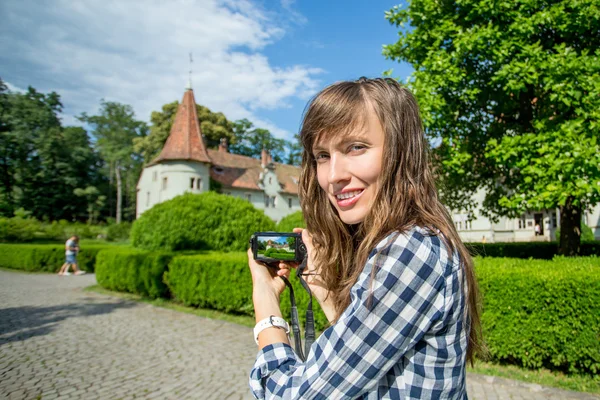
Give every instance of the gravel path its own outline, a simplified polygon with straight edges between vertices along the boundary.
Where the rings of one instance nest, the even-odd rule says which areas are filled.
[[[247,385],[247,375],[256,355],[256,349],[250,328],[222,321],[214,320],[81,290],[95,283],[95,275],[61,277],[48,274],[30,274],[0,270],[0,399],[23,399],[248,399],[252,398]],[[468,386],[470,399],[599,399],[593,396],[478,375],[469,375]]]

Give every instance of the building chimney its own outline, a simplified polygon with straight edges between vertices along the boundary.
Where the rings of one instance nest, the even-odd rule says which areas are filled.
[[[264,168],[271,163],[271,158],[269,152],[265,149],[263,148],[261,152],[261,164],[262,168]]]
[[[221,138],[218,150],[220,152],[228,152],[228,148],[227,139],[225,138]]]

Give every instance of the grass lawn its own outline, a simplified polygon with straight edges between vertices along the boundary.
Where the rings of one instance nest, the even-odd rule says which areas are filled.
[[[474,367],[467,366],[468,372],[517,380],[567,390],[600,394],[600,376],[580,375],[567,375],[563,373],[551,371],[546,369],[531,370],[512,365],[501,365],[488,362],[477,361]]]
[[[500,365],[478,360],[473,368],[468,366],[468,372],[499,377],[568,390],[600,394],[600,376],[578,375],[569,375],[544,369],[536,370],[531,370],[511,365]],[[170,300],[162,299],[149,299],[138,295],[111,291],[103,288],[98,285],[87,287],[85,290],[135,301],[140,301],[156,306],[196,315],[207,318],[223,320],[249,327],[254,327],[255,321],[253,317],[246,316],[232,315],[213,310],[195,308],[182,305]]]

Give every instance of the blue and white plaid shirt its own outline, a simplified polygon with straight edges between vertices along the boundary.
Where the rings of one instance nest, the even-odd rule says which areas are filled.
[[[266,346],[259,353],[250,375],[250,385],[255,398],[313,399],[466,399],[465,365],[468,334],[465,313],[465,294],[463,288],[463,276],[457,251],[450,259],[448,250],[441,239],[427,230],[416,227],[403,234],[394,233],[382,240],[371,253],[362,273],[351,291],[351,303],[334,325],[325,330],[312,346],[305,363],[299,360],[289,345],[281,343]],[[375,261],[378,266],[375,278],[371,281],[371,273]]]

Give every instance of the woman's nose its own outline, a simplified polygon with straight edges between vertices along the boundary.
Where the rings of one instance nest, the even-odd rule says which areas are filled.
[[[330,156],[329,184],[334,184],[339,182],[350,179],[350,174],[347,163],[347,160],[339,154],[335,153]]]

